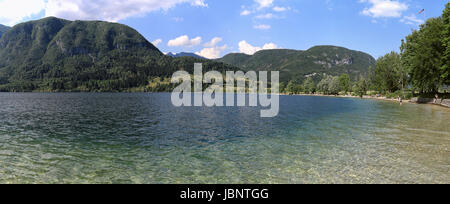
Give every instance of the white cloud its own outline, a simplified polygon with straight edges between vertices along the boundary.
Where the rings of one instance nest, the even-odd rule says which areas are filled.
[[[410,15],[408,16],[404,16],[400,21],[400,22],[410,25],[419,25],[424,23],[425,21],[421,19],[418,19],[416,15]]]
[[[285,7],[274,7],[273,10],[277,12],[283,12],[289,9]]]
[[[202,40],[202,38],[201,37],[197,37],[192,39],[188,39],[190,38],[186,35],[184,35],[172,40],[171,39],[168,43],[168,46],[173,47],[178,47],[182,46],[187,47],[191,47],[196,46],[201,44]]]
[[[271,13],[269,13],[265,14],[259,15],[254,18],[258,19],[272,19],[276,17],[275,15]]]
[[[204,1],[206,0],[195,0],[192,4],[191,2],[192,5],[197,6],[204,7],[208,7],[208,3],[207,5]]]
[[[185,3],[189,3],[194,6],[205,7],[209,6],[205,2],[205,0],[163,0],[165,1],[157,0],[48,0],[45,10],[46,10],[46,16],[53,16],[73,20],[101,20],[112,21],[114,22],[134,16],[141,16],[153,11],[163,10],[166,11],[178,4]],[[35,2],[34,1],[28,1],[21,5],[26,5],[30,2]],[[14,0],[7,0],[12,1]]]
[[[264,30],[268,30],[272,28],[271,27],[270,25],[261,24],[260,25],[256,25],[255,24],[254,29]]]
[[[399,1],[391,0],[360,0],[360,3],[370,3],[371,7],[370,8],[366,8],[361,12],[363,15],[370,16],[376,18],[384,17],[389,18],[393,18],[391,17],[397,18],[401,17],[403,12],[407,10],[408,10],[408,5]]]
[[[278,49],[278,46],[276,44],[272,43],[267,43],[269,44],[265,44],[262,49],[263,50]]]
[[[203,57],[210,59],[216,59],[221,57],[221,53],[227,49],[228,49],[228,46],[226,45],[222,46],[217,46],[209,48],[205,48],[200,51],[195,53],[196,54]]]
[[[211,41],[204,44],[205,47],[213,47],[217,45],[217,44],[223,40],[223,39],[219,37],[216,37],[211,40]]]
[[[265,44],[261,49],[261,47],[257,47],[253,46],[245,41],[241,41],[240,43],[239,41],[239,49],[241,53],[246,53],[244,54],[252,55],[257,52],[262,50],[277,49],[278,47],[276,44],[272,43]]]
[[[183,22],[184,20],[184,18],[180,17],[176,17],[172,18],[173,21],[178,22]]]
[[[251,14],[251,11],[247,10],[243,10],[245,11],[242,11],[240,15],[242,16],[246,16]]]
[[[45,0],[31,0],[33,1],[27,0],[0,0],[0,23],[5,25],[12,26],[24,20],[25,19],[38,14],[45,9]]]
[[[259,9],[270,7],[273,5],[273,1],[275,0],[253,0],[259,5]]]
[[[155,46],[159,46],[158,45],[163,42],[162,39],[157,39],[151,43]]]

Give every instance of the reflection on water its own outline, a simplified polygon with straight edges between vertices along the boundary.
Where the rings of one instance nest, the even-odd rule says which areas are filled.
[[[436,106],[405,104],[401,106],[395,103],[368,100],[297,96],[281,96],[280,116],[273,118],[259,118],[260,108],[240,107],[219,107],[215,108],[197,107],[174,108],[170,102],[170,94],[90,94],[86,93],[46,94],[22,94],[0,93],[0,183],[450,183],[450,110]]]

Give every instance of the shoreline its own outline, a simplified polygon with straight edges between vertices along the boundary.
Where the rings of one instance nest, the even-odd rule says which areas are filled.
[[[385,97],[365,96],[361,97],[357,96],[345,95],[334,95],[314,94],[292,94],[294,95],[288,94],[281,94],[279,95],[292,96],[312,96],[323,97],[344,98],[364,99],[367,100],[376,100],[380,101],[393,102],[403,104],[407,104],[428,105],[432,105],[441,107],[448,108],[450,109],[450,105],[446,105],[442,103],[445,100],[450,100],[448,99],[439,99],[436,101],[441,101],[441,103],[429,102],[414,102],[416,101],[420,101],[416,98],[418,97],[408,100],[404,100],[400,102],[398,99],[393,99]],[[424,99],[427,101],[434,101],[434,99]]]

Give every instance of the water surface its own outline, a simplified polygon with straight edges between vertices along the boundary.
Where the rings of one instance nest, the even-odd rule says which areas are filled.
[[[280,116],[273,118],[259,118],[260,108],[240,107],[194,107],[174,108],[170,102],[170,94],[48,93],[0,93],[0,183],[450,183],[450,110],[435,106],[407,104],[401,106],[396,103],[371,100],[300,96],[281,96]]]

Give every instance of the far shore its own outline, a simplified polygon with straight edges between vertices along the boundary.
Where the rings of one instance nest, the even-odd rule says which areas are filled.
[[[417,102],[419,100],[417,98],[413,98],[409,100],[401,100],[392,98],[388,98],[384,96],[381,97],[373,96],[366,95],[362,97],[350,95],[337,95],[313,94],[293,94],[281,93],[278,95],[283,96],[312,96],[323,97],[346,98],[353,98],[360,99],[377,100],[391,102],[399,103],[401,104],[405,103],[414,104],[420,104],[440,106],[441,107],[450,108],[450,99],[445,99],[447,103],[446,104],[442,103],[439,104],[432,102],[435,99],[425,99],[426,102],[423,103]],[[127,91],[107,92],[92,92],[76,91],[70,92],[72,91],[63,92],[65,91],[33,91],[31,92],[0,92],[1,93],[164,93],[162,92],[156,92],[134,91]],[[438,99],[438,101],[444,101],[444,99]],[[166,92],[169,93],[171,92]]]

